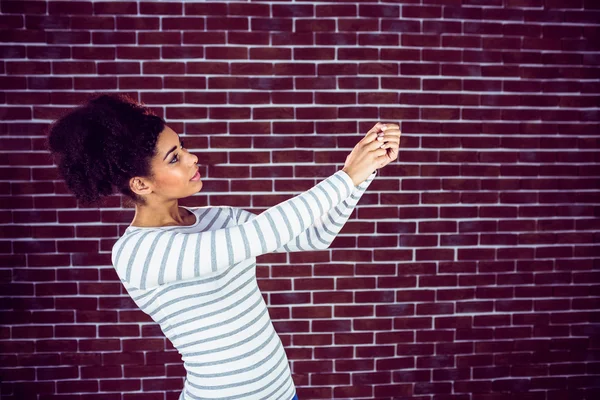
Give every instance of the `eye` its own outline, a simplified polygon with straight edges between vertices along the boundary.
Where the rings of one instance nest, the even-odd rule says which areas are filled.
[[[176,154],[171,161],[170,164],[174,163],[174,161],[178,160],[178,156]],[[179,142],[181,143],[181,147],[184,148],[185,148],[184,145],[184,141],[182,140]]]

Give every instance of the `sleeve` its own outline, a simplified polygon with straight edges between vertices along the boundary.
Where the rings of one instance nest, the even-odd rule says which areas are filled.
[[[354,187],[350,195],[338,203],[333,208],[328,211],[324,211],[322,205],[320,210],[323,210],[313,224],[309,226],[301,233],[272,252],[276,253],[321,250],[328,248],[347,221],[358,202],[376,175],[375,170],[367,179],[357,186]],[[233,218],[238,224],[242,223],[246,223],[257,217],[258,215],[240,208],[231,207]]]
[[[272,252],[299,235],[342,201],[350,196],[354,189],[353,182],[346,172],[339,170],[310,189],[270,208],[251,220],[238,225],[220,229],[190,233],[179,232],[175,230],[159,229],[140,230],[123,237],[115,243],[112,249],[111,260],[120,279],[132,289],[147,289],[177,281],[186,280],[211,274],[247,259]]]

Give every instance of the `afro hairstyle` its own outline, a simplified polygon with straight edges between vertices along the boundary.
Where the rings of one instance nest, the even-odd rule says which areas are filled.
[[[145,200],[130,189],[129,182],[132,177],[139,176],[153,178],[151,167],[151,159],[156,153],[156,144],[160,133],[165,127],[165,120],[154,114],[148,107],[125,94],[113,93],[100,93],[92,97],[85,103],[67,112],[48,127],[47,146],[62,178],[75,197],[85,205],[95,204],[104,197],[114,194],[116,190],[136,204],[145,204]]]

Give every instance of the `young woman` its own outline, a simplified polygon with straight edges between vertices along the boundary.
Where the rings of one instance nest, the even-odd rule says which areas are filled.
[[[117,94],[101,94],[54,122],[49,131],[48,146],[68,187],[78,199],[89,205],[118,190],[134,203],[136,212],[133,220],[112,248],[112,263],[124,286],[136,304],[156,322],[181,355],[187,373],[180,399],[297,399],[286,354],[269,316],[267,308],[256,281],[256,257],[262,254],[327,249],[347,220],[355,206],[379,169],[397,158],[400,134],[398,126],[377,123],[347,156],[344,167],[305,192],[256,215],[240,208],[226,206],[186,207],[178,205],[178,200],[199,192],[203,184],[197,167],[198,158],[186,150],[181,137],[145,106],[126,96]]]

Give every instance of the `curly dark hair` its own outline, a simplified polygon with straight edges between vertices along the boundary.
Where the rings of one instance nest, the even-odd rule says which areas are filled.
[[[148,107],[125,94],[113,93],[100,93],[91,98],[85,103],[63,115],[48,127],[47,145],[60,174],[71,192],[84,204],[88,205],[96,203],[105,196],[112,195],[117,190],[128,197],[135,204],[145,205],[144,199],[129,188],[129,181],[133,176],[154,177],[150,161],[156,153],[156,145],[159,134],[165,128],[165,120],[151,111]]]

